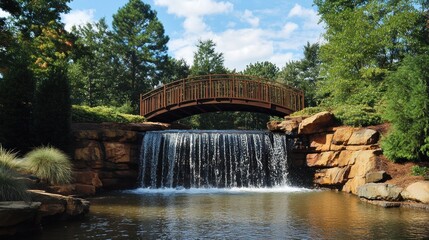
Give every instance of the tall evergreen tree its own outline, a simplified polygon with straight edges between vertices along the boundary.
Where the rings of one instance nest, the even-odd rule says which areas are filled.
[[[204,41],[200,40],[196,45],[198,49],[194,54],[194,59],[193,64],[191,68],[191,75],[194,76],[202,75],[217,74],[223,74],[228,72],[224,66],[224,58],[223,53],[217,53],[215,49],[216,44],[212,40],[208,40]]]
[[[115,105],[115,101],[123,94],[117,92],[116,88],[114,87],[118,80],[117,71],[114,69],[122,69],[121,64],[114,64],[118,57],[111,51],[112,43],[112,37],[104,18],[103,18],[93,24],[89,23],[81,27],[73,29],[73,33],[78,37],[76,44],[81,50],[75,53],[73,63],[69,64],[69,74],[71,86],[72,100],[73,104],[85,104],[90,106],[107,105]]]
[[[113,16],[113,35],[114,43],[113,48],[119,57],[119,61],[125,68],[123,74],[118,82],[117,91],[121,92],[123,97],[120,101],[125,102],[130,100],[137,112],[140,93],[150,90],[157,84],[162,77],[162,72],[168,59],[167,54],[167,43],[169,39],[164,33],[164,29],[162,23],[158,20],[156,11],[151,10],[150,5],[144,3],[140,0],[131,0]]]
[[[319,77],[320,67],[321,63],[319,59],[319,44],[312,44],[308,43],[304,47],[304,58],[300,60],[288,62],[282,69],[279,74],[279,80],[287,84],[287,85],[295,87],[304,91],[305,95],[305,106],[309,107],[316,106],[318,103],[316,97],[316,84]]]

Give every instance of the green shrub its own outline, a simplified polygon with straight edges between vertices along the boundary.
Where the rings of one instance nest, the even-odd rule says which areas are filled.
[[[417,166],[413,166],[411,170],[412,170],[412,175],[417,176],[426,176],[424,175],[429,174],[429,169],[428,167],[420,166],[415,165]]]
[[[333,111],[334,114],[341,124],[351,126],[361,127],[363,126],[376,125],[381,123],[381,116],[376,112],[374,108],[364,105],[341,105],[336,107]]]
[[[79,122],[96,123],[107,122],[130,123],[136,123],[145,121],[144,117],[137,115],[135,115],[120,113],[117,109],[109,107],[103,106],[92,107],[86,106],[82,106],[72,105],[72,122]]]
[[[17,154],[14,152],[10,150],[7,150],[0,145],[0,168],[2,168],[8,170],[14,170],[19,169],[20,165],[17,159]]]
[[[412,160],[415,161],[429,161],[429,67],[429,57],[427,53],[422,55],[410,56],[406,57],[396,72],[391,73],[387,79],[387,90],[385,95],[386,107],[384,114],[384,118],[392,123],[392,128],[389,134],[383,139],[382,144],[383,151],[386,156],[394,161]]]
[[[52,184],[65,184],[70,182],[72,178],[71,175],[71,163],[68,156],[64,153],[56,148],[50,147],[41,147],[33,150],[25,155],[24,160],[23,166],[25,169],[39,178],[48,182]]]
[[[27,201],[29,200],[29,196],[27,192],[26,191],[27,189],[25,185],[22,181],[17,180],[10,170],[5,169],[1,167],[0,168],[0,201]]]
[[[295,112],[290,115],[293,116],[310,116],[316,114],[320,112],[327,111],[331,110],[325,107],[319,106],[315,106],[317,107],[307,107],[300,111]]]

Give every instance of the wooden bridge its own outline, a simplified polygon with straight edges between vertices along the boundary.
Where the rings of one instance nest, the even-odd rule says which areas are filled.
[[[303,92],[294,88],[269,81],[261,78],[243,75],[229,74],[223,74],[219,75],[209,75],[192,77],[172,82],[140,96],[140,115],[144,116],[148,121],[156,121],[169,123],[185,117],[201,113],[221,111],[238,111],[259,112],[282,117],[304,108],[304,97]]]

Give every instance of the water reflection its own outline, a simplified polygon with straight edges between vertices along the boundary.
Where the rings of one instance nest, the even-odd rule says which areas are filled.
[[[70,223],[66,225],[50,226],[39,238],[41,239],[75,239],[237,239],[421,239],[429,236],[429,213],[424,211],[405,209],[385,209],[367,204],[360,201],[354,196],[328,191],[262,191],[242,190],[230,190],[198,192],[176,190],[152,191],[144,190],[129,192],[121,192],[92,200],[91,213],[87,221]]]

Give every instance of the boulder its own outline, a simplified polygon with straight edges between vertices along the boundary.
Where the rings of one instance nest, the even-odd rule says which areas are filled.
[[[128,163],[132,161],[132,155],[137,155],[131,153],[132,149],[131,144],[128,144],[116,142],[105,142],[104,144],[106,155],[106,160],[111,162],[118,163]]]
[[[103,141],[120,142],[133,142],[137,141],[138,136],[138,132],[132,131],[123,130],[111,129],[103,129],[101,132],[101,137]]]
[[[272,132],[277,132],[281,131],[281,123],[283,122],[279,121],[269,121],[267,124],[267,129]]]
[[[359,153],[360,152],[355,151],[351,151],[345,150],[343,151],[341,151],[337,159],[337,164],[340,168],[341,167],[349,165],[353,165],[354,164]]]
[[[6,202],[0,202],[0,228],[12,226],[28,221],[34,221],[39,208],[42,204],[39,202],[34,202],[12,201],[8,201]]]
[[[309,137],[310,145],[310,150],[315,151],[329,151],[330,149],[333,134],[317,134]]]
[[[29,190],[32,200],[36,202],[41,202],[39,210],[39,214],[41,217],[46,216],[57,216],[61,218],[69,218],[78,217],[84,215],[89,212],[89,202],[83,199],[69,196],[65,196],[57,194],[48,193],[43,191],[35,190]]]
[[[300,123],[298,131],[298,134],[310,134],[320,132],[320,130],[333,125],[334,121],[334,117],[332,113],[328,112],[321,112],[319,113],[314,115],[310,117],[305,119]]]
[[[387,180],[389,176],[388,175],[385,171],[377,171],[375,172],[370,172],[366,174],[365,179],[366,183],[373,183],[382,182]]]
[[[102,183],[100,179],[99,178],[98,173],[97,173],[90,171],[74,171],[72,175],[75,183],[79,183],[83,184],[92,185],[96,187],[101,187],[102,185]]]
[[[364,128],[353,132],[353,133],[347,143],[347,145],[369,145],[377,143],[379,139],[379,132],[375,131],[376,130],[368,129]]]
[[[349,178],[354,178],[352,177],[358,176],[365,177],[367,173],[372,172],[376,169],[378,160],[377,156],[379,152],[380,151],[372,150],[367,150],[363,151],[360,151],[356,152],[356,153],[353,166],[352,166],[350,171]]]
[[[370,200],[378,200],[397,201],[401,200],[401,193],[403,189],[394,185],[387,184],[383,183],[367,183],[362,186],[358,187],[358,189],[357,193],[359,197],[364,198]]]
[[[355,176],[357,177],[352,178],[345,183],[342,189],[342,191],[350,193],[357,194],[358,188],[363,185],[365,184],[365,178],[360,176]]]
[[[75,131],[72,133],[73,137],[77,140],[81,140],[85,139],[90,140],[100,140],[99,133],[99,131],[95,130],[78,130],[80,131]]]
[[[332,140],[332,144],[339,145],[346,145],[348,142],[353,133],[354,129],[355,128],[351,127],[345,126],[347,127],[341,127],[337,128],[333,136]]]
[[[75,192],[79,194],[80,195],[86,196],[90,196],[95,195],[96,191],[96,187],[94,185],[80,184],[75,184]]]
[[[420,181],[411,184],[408,186],[406,188],[401,194],[404,199],[416,201],[424,203],[429,204],[429,181]]]
[[[103,151],[102,151],[100,143],[98,141],[90,140],[85,140],[87,141],[83,141],[79,144],[82,146],[75,148],[74,155],[74,159],[77,161],[98,162],[102,161],[103,159]]]
[[[324,152],[317,154],[308,154],[307,157],[307,166],[312,167],[319,167],[323,168],[328,167],[334,167],[338,165],[336,161],[335,161],[338,155],[338,152],[328,151],[329,152]]]
[[[299,131],[298,130],[300,123],[306,118],[302,116],[297,117],[293,117],[287,116],[286,118],[285,116],[285,121],[283,121],[280,125],[280,129],[285,132],[291,133],[295,133]]]
[[[347,181],[347,177],[350,170],[350,166],[346,166],[348,167],[340,168],[338,167],[326,169],[319,171],[319,173],[315,175],[316,179],[315,178],[315,183],[322,186],[325,185],[330,186],[335,185],[339,185],[343,184]]]

